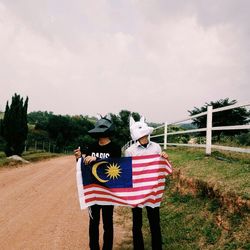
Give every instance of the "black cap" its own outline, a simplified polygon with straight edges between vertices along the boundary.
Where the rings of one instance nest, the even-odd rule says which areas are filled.
[[[114,130],[114,126],[111,120],[105,117],[102,117],[101,119],[97,121],[94,128],[88,131],[89,134],[95,137],[106,136],[111,136]]]

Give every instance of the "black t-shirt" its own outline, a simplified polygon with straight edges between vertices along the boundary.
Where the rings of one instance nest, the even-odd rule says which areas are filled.
[[[107,143],[109,144],[103,145],[99,145],[98,141],[90,145],[89,146],[87,150],[86,156],[94,156],[94,157],[103,159],[104,158],[110,158],[121,157],[121,148],[116,144],[111,141],[111,142]]]

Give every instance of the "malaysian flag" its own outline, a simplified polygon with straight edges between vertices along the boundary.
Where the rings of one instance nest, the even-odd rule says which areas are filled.
[[[146,206],[155,207],[159,207],[161,202],[165,186],[165,178],[167,175],[172,173],[172,168],[169,162],[158,154],[156,155],[152,155],[128,157],[102,159],[96,162],[92,165],[84,165],[82,158],[79,159],[77,163],[77,174],[76,172],[79,198],[81,209],[83,209],[95,204],[104,205],[112,205],[136,207],[134,206],[142,207]]]

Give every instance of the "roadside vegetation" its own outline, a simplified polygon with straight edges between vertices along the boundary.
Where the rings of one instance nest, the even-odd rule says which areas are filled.
[[[246,211],[242,212],[228,213],[227,208],[220,204],[216,198],[210,198],[200,195],[195,197],[190,194],[182,194],[175,190],[175,180],[170,180],[167,185],[167,187],[164,200],[161,207],[161,220],[163,240],[163,249],[175,250],[200,249],[249,249],[250,245],[249,240],[249,215]],[[144,232],[146,249],[150,249],[150,233],[146,218],[146,214],[144,214]]]
[[[166,189],[161,207],[161,222],[164,250],[186,250],[190,249],[195,250],[203,250],[210,249],[217,250],[250,249],[250,220],[249,213],[250,187],[249,183],[250,171],[250,154],[222,152],[215,151],[209,158],[204,154],[204,150],[197,149],[172,147],[167,150],[174,169],[174,174],[166,180]],[[132,249],[131,214],[131,209],[122,207],[117,209],[118,217],[122,218],[119,223],[123,223],[127,225],[128,235],[121,245],[121,249],[125,250]],[[146,210],[143,209],[143,232],[145,244],[145,249],[151,249],[151,244],[150,231],[147,218]]]
[[[218,189],[224,192],[229,192],[234,193],[243,197],[250,199],[250,186],[249,182],[250,178],[250,154],[238,153],[235,152],[217,151],[212,152],[211,156],[206,156],[204,153],[204,149],[190,148],[170,147],[167,151],[173,164],[174,168],[180,170],[184,176],[202,180],[213,186]]]
[[[62,156],[62,154],[45,152],[43,151],[26,151],[28,152],[24,152],[22,156],[23,159],[30,162],[34,162],[42,160],[51,158],[56,157]],[[3,167],[7,167],[20,165],[21,164],[25,164],[20,161],[16,161],[8,158],[6,157],[4,152],[0,152],[0,168]]]

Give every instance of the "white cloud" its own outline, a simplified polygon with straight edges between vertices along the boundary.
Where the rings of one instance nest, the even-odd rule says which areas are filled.
[[[250,62],[248,57],[249,39],[246,11],[242,15],[233,13],[235,6],[231,0],[229,6],[222,2],[217,5],[213,2],[209,8],[205,8],[203,2],[171,1],[121,1],[117,2],[101,1],[94,2],[84,1],[69,2],[65,1],[27,1],[22,2],[16,1],[0,1],[0,51],[2,60],[0,62],[0,83],[1,91],[0,110],[4,109],[6,101],[16,92],[30,97],[29,110],[46,110],[64,114],[85,114],[94,115],[98,113],[105,114],[109,112],[118,113],[122,108],[141,113],[150,121],[171,121],[189,115],[187,111],[196,106],[201,106],[205,103],[227,97],[241,101],[249,99],[249,74],[248,70]],[[239,4],[244,10],[244,1]]]

